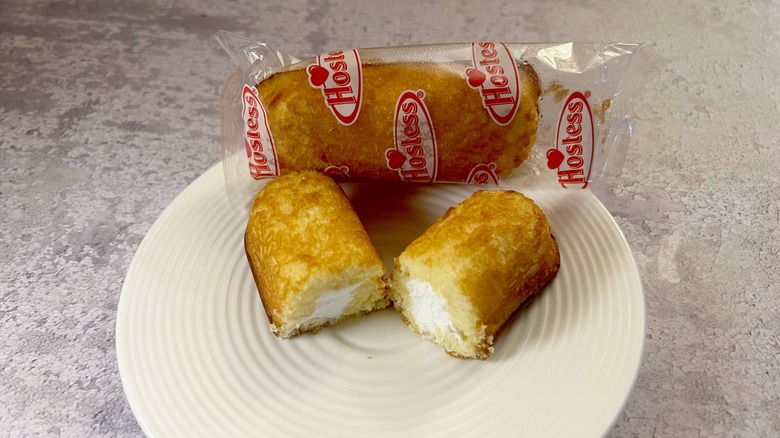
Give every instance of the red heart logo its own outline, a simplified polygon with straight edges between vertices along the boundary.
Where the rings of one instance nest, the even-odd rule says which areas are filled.
[[[388,149],[386,152],[387,163],[389,168],[393,170],[400,169],[406,161],[406,157],[400,152],[394,149]]]
[[[307,72],[309,77],[310,84],[314,87],[319,87],[323,85],[328,78],[329,74],[328,70],[321,66],[316,64],[308,66]]]
[[[564,157],[563,153],[556,149],[550,149],[547,153],[547,165],[549,169],[557,169],[563,161]]]
[[[486,79],[486,75],[482,72],[477,69],[473,68],[467,68],[466,71],[469,86],[473,88],[479,88],[483,84]]]

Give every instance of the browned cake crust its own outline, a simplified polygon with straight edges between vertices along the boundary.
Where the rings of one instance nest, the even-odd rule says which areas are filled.
[[[383,282],[384,266],[365,230],[340,186],[327,176],[312,171],[287,174],[270,181],[257,196],[251,211],[245,236],[246,254],[272,330],[278,335],[288,337],[303,331],[315,331],[325,325],[333,324],[334,320],[318,326],[296,328],[294,320],[311,313],[318,293],[324,290],[341,288],[363,281],[369,281],[360,293],[366,299],[350,306],[351,313],[364,313],[387,305]]]
[[[329,166],[348,165],[351,179],[377,181],[399,181],[399,174],[388,167],[385,152],[394,146],[394,111],[400,95],[406,90],[424,90],[424,102],[430,113],[438,144],[438,164],[437,181],[466,181],[475,166],[495,163],[495,174],[501,177],[517,167],[527,158],[536,138],[538,123],[537,104],[540,92],[537,74],[530,65],[520,65],[521,99],[517,113],[508,125],[501,126],[493,122],[482,104],[480,94],[467,85],[464,64],[409,63],[405,64],[363,64],[364,83],[362,108],[356,122],[350,126],[340,125],[323,102],[321,91],[310,86],[305,69],[287,71],[275,74],[261,82],[256,87],[267,112],[269,126],[272,131],[282,174],[291,171],[309,169],[322,171]]]
[[[544,213],[533,201],[519,193],[511,191],[478,191],[459,205],[450,209],[422,235],[408,246],[396,261],[396,267],[391,278],[391,297],[404,318],[417,332],[421,331],[406,308],[409,298],[404,282],[411,278],[426,281],[447,303],[447,309],[455,325],[465,338],[465,344],[457,348],[444,347],[452,356],[484,359],[490,356],[495,339],[516,314],[519,308],[542,289],[557,273],[560,263],[559,250]],[[436,333],[422,333],[437,343]]]

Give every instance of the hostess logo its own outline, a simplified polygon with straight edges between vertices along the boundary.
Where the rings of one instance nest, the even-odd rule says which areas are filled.
[[[396,104],[394,120],[394,148],[386,150],[387,165],[389,169],[397,171],[402,181],[410,182],[430,182],[435,181],[437,172],[438,158],[436,136],[429,112],[424,102],[425,94],[423,90],[414,91],[408,90],[401,94]]]
[[[363,79],[361,62],[357,50],[331,52],[326,55],[321,55],[316,58],[316,63],[308,66],[307,71],[309,83],[312,87],[320,89],[325,103],[339,122],[344,125],[350,126],[357,120],[361,108]]]
[[[472,67],[466,68],[466,78],[468,86],[480,92],[483,106],[488,112],[493,121],[502,126],[509,124],[516,114],[520,100],[520,80],[516,63],[509,50],[503,43],[483,42],[479,43],[472,43]]]
[[[498,177],[496,173],[497,164],[493,163],[487,164],[477,164],[469,173],[466,180],[466,184],[491,185],[498,185]]]
[[[591,93],[574,92],[569,96],[564,105],[559,120],[556,141],[556,148],[547,151],[547,166],[551,169],[557,169],[558,181],[565,188],[586,188],[589,182],[594,152],[594,125],[592,112],[587,99]]]
[[[244,85],[242,92],[242,116],[244,123],[244,130],[243,139],[249,163],[250,175],[256,180],[277,176],[279,172],[279,167],[273,139],[268,123],[266,111],[259,99],[255,88]]]

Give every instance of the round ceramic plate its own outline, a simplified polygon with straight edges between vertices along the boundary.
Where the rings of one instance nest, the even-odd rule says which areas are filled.
[[[613,218],[589,191],[546,190],[525,192],[546,211],[561,252],[561,271],[541,295],[502,334],[489,361],[459,360],[408,330],[392,308],[346,321],[313,335],[304,335],[288,340],[277,339],[271,333],[244,255],[243,238],[246,219],[229,208],[221,168],[218,164],[189,186],[161,215],[140,246],[127,275],[119,304],[116,335],[119,367],[127,398],[144,432],[151,437],[236,436],[470,436],[599,436],[608,431],[625,403],[638,370],[644,337],[644,306],[641,282],[629,248]],[[471,194],[475,188],[458,185],[414,186],[397,185],[358,185],[345,188],[377,248],[389,267],[397,254],[448,209]]]

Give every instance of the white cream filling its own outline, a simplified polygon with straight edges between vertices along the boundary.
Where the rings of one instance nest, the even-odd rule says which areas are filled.
[[[366,282],[361,282],[340,289],[324,290],[321,294],[316,303],[315,310],[309,315],[301,319],[298,323],[299,326],[317,325],[331,320],[338,319],[344,312],[349,304],[353,299],[357,290]]]
[[[437,330],[455,333],[462,341],[462,334],[455,326],[450,315],[446,309],[447,304],[445,300],[437,294],[428,282],[416,279],[408,279],[405,285],[409,292],[409,297],[408,302],[403,306],[419,329],[425,333],[435,334]]]

